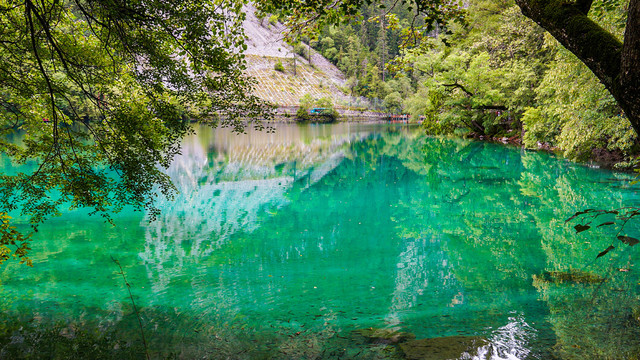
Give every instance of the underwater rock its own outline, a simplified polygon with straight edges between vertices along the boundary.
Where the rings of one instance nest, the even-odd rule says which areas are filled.
[[[411,333],[398,331],[391,329],[368,328],[355,330],[352,332],[365,338],[370,342],[380,344],[397,344],[405,342],[411,340],[415,340],[415,335]]]
[[[409,341],[399,344],[406,358],[412,360],[439,360],[460,359],[466,352],[470,357],[477,355],[479,348],[488,344],[487,340],[483,338],[474,336],[450,336],[444,337],[422,339]]]
[[[605,280],[604,278],[596,274],[591,273],[573,269],[566,271],[545,271],[540,275],[533,275],[534,280],[550,283],[558,284],[559,283],[590,284],[598,284]]]

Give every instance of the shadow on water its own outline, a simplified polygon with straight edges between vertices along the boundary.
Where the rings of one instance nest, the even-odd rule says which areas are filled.
[[[152,358],[311,359],[452,359],[633,359],[640,347],[639,278],[635,265],[636,248],[620,248],[595,262],[594,257],[612,241],[607,229],[596,229],[588,235],[575,233],[563,220],[586,207],[612,208],[640,201],[636,187],[615,188],[628,182],[628,175],[567,165],[551,156],[496,145],[441,138],[428,138],[411,128],[376,126],[280,126],[275,134],[252,133],[235,138],[223,130],[201,132],[185,141],[182,154],[168,171],[180,191],[175,201],[161,201],[162,212],[157,221],[149,224],[141,213],[125,212],[117,217],[114,229],[97,220],[71,212],[44,225],[34,244],[34,270],[10,265],[0,271],[0,308],[4,320],[0,330],[0,358],[143,358],[144,354],[137,319],[110,255],[119,258],[132,288]]]

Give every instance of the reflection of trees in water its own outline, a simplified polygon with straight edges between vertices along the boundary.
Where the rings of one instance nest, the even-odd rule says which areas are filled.
[[[600,277],[608,279],[600,285],[574,279],[561,282],[556,279],[543,280],[539,273],[532,282],[551,311],[548,320],[558,339],[553,351],[564,359],[600,358],[605,359],[629,359],[640,350],[640,321],[633,314],[640,309],[640,302],[637,297],[640,293],[637,284],[638,278],[635,273],[620,272],[617,268],[628,268],[623,257],[628,255],[620,249],[608,259],[602,258],[594,261],[596,255],[610,242],[614,235],[604,230],[596,231],[588,235],[575,235],[572,227],[563,221],[578,210],[601,206],[607,208],[619,207],[637,196],[632,192],[623,192],[614,187],[602,185],[617,178],[624,179],[627,175],[610,174],[602,173],[602,177],[594,179],[586,176],[587,171],[581,167],[563,167],[556,162],[542,163],[534,154],[525,154],[522,159],[526,169],[518,183],[522,193],[530,203],[528,214],[534,223],[540,238],[540,245],[545,257],[544,272],[560,275],[578,273],[587,277]]]
[[[433,305],[433,312],[437,313],[436,309],[462,299],[459,285],[453,276],[447,255],[443,250],[440,234],[431,227],[427,218],[435,218],[435,212],[425,209],[425,195],[429,197],[428,190],[415,185],[421,183],[425,172],[424,155],[420,149],[424,146],[425,137],[416,133],[388,132],[351,144],[346,152],[345,161],[319,184],[333,189],[343,195],[342,200],[350,206],[349,213],[369,226],[395,229],[392,239],[386,240],[399,243],[398,252],[387,255],[396,261],[389,261],[391,267],[377,270],[381,278],[392,283],[385,323],[387,327],[405,327],[405,314],[409,314],[421,303],[427,302]],[[350,235],[347,231],[335,246],[339,248]],[[416,193],[410,189],[418,189]],[[385,233],[379,236],[389,236]]]
[[[379,270],[381,276],[391,275],[393,281],[385,323],[389,327],[415,331],[412,327],[427,323],[436,336],[460,332],[470,334],[486,327],[491,344],[482,350],[497,357],[511,356],[526,357],[531,343],[535,339],[536,330],[521,316],[515,317],[504,307],[518,308],[495,294],[518,295],[509,288],[516,285],[520,292],[531,289],[530,280],[529,248],[512,253],[514,242],[508,235],[498,249],[491,249],[488,254],[478,255],[475,251],[478,245],[492,248],[489,238],[500,241],[502,229],[509,225],[516,235],[515,219],[503,219],[504,211],[511,211],[521,203],[508,201],[511,195],[498,193],[495,197],[488,193],[489,188],[514,183],[515,179],[505,179],[492,172],[495,166],[476,165],[476,173],[465,168],[475,155],[482,159],[482,148],[476,144],[438,139],[413,138],[397,133],[389,133],[351,146],[343,163],[321,182],[325,185],[351,187],[353,192],[346,200],[359,197],[362,186],[367,186],[373,192],[394,192],[385,208],[372,208],[375,217],[392,222],[395,227],[395,236],[399,241],[398,253],[388,255],[396,258],[392,268]],[[484,264],[478,262],[495,256],[492,251],[498,254],[504,250],[506,255],[496,269],[483,274]],[[473,239],[488,237],[482,245],[464,238],[471,229]],[[467,318],[488,307],[481,320]],[[506,163],[517,163],[517,155],[513,158],[501,159]],[[470,228],[476,219],[481,220],[477,228]],[[459,194],[458,201],[446,201]],[[479,191],[470,199],[472,188]],[[421,317],[415,319],[414,311],[419,311]],[[488,218],[492,220],[491,224],[481,223]],[[520,279],[514,282],[510,280],[514,275]],[[459,311],[444,309],[460,307]],[[483,293],[476,290],[485,286]],[[465,249],[462,255],[459,247]]]
[[[433,239],[421,238],[408,239],[404,241],[402,246],[403,250],[398,256],[397,268],[394,280],[395,284],[390,306],[385,321],[388,326],[399,326],[402,322],[400,313],[415,308],[421,298],[437,298],[441,300],[435,303],[442,307],[457,305],[463,301],[463,296],[460,286],[454,277],[446,255],[443,251],[440,243],[441,239]]]
[[[577,279],[563,282],[536,277],[533,282],[541,297],[549,306],[550,314],[548,320],[557,336],[557,341],[553,349],[558,356],[563,359],[635,359],[640,351],[640,302],[638,298],[638,275],[630,272],[615,274],[603,284],[581,282]]]
[[[499,298],[466,296],[465,300],[486,308],[489,313],[499,314],[510,308],[518,308],[517,300],[531,291],[532,275],[548,272],[564,272],[578,269],[604,276],[618,270],[604,259],[594,262],[595,255],[610,242],[611,234],[595,233],[589,238],[577,234],[563,221],[576,211],[589,207],[618,207],[637,196],[603,184],[604,176],[615,177],[619,175],[596,172],[580,166],[569,166],[550,157],[538,154],[496,151],[494,146],[485,144],[469,145],[465,148],[437,145],[428,149],[426,154],[433,156],[431,170],[438,176],[428,177],[430,186],[438,188],[439,192],[445,194],[443,209],[449,209],[450,218],[443,217],[440,224],[443,232],[448,234],[447,251],[453,262],[456,276],[467,291],[485,289],[485,294],[500,291],[510,295]],[[533,283],[547,309],[543,320],[531,312],[536,322],[548,321],[553,333],[541,335],[540,343],[556,343],[555,352],[567,358],[626,358],[638,348],[638,319],[629,322],[632,309],[639,309],[636,287],[609,284],[598,291],[587,284],[547,284]],[[613,283],[628,275],[613,274]],[[463,193],[460,189],[461,184],[470,190]],[[449,156],[443,157],[443,148]]]

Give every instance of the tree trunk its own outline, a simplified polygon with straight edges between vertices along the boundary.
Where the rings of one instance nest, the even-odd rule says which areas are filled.
[[[381,8],[380,24],[380,28],[379,33],[378,42],[380,42],[379,46],[381,46],[380,57],[381,61],[382,81],[386,81],[386,58],[387,48],[386,50],[387,41],[385,19],[385,10]]]
[[[574,3],[567,3],[562,0],[515,0],[524,15],[529,17],[550,33],[565,47],[574,54],[591,69],[614,97],[629,119],[636,133],[640,136],[640,0],[630,0],[628,18],[625,33],[624,44],[592,20],[586,17],[592,1],[584,0]]]
[[[630,119],[636,119],[631,121],[638,134],[637,122],[640,122],[640,0],[631,0],[629,6],[628,15],[622,52],[620,82],[620,92],[627,105],[621,105]]]

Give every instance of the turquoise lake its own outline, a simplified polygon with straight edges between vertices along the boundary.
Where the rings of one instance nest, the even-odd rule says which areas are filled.
[[[0,358],[144,359],[143,332],[151,359],[412,359],[405,341],[363,336],[368,328],[379,333],[412,333],[417,340],[437,339],[461,359],[638,359],[640,352],[640,269],[636,265],[639,251],[616,240],[617,228],[606,226],[575,234],[576,220],[564,223],[576,211],[640,206],[640,190],[633,175],[586,167],[546,154],[503,145],[448,138],[426,137],[417,126],[342,123],[334,125],[275,125],[275,133],[252,131],[238,136],[225,129],[200,128],[184,141],[183,151],[167,171],[180,191],[173,201],[160,200],[161,216],[149,223],[144,213],[125,210],[115,216],[115,227],[78,210],[47,221],[33,239],[33,269],[13,262],[0,266]],[[142,324],[142,332],[123,277],[113,258],[121,264]],[[637,237],[640,227],[630,221],[622,234]],[[448,359],[435,349],[423,359]],[[596,260],[596,256],[612,243],[617,248]],[[471,338],[477,345],[458,351]]]

